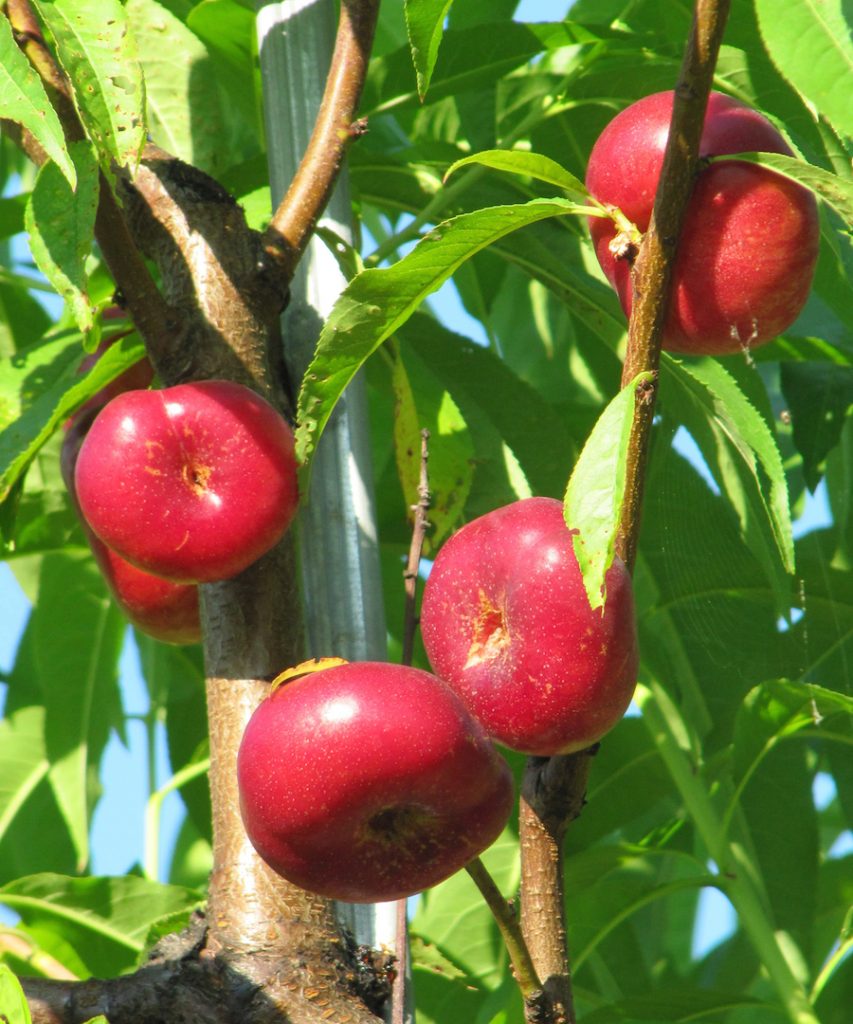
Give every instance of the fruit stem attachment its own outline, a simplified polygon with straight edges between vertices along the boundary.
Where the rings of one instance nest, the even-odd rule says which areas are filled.
[[[513,972],[525,1003],[527,1018],[546,1022],[551,1016],[542,1017],[542,1008],[546,998],[523,935],[517,914],[502,894],[480,858],[476,857],[466,865],[466,870],[485,900],[494,917],[509,954]],[[540,1016],[533,1017],[530,1011],[535,1008]]]
[[[428,474],[428,461],[429,455],[428,444],[430,435],[428,429],[422,429],[420,433],[421,438],[420,467],[417,503],[411,507],[414,514],[413,532],[406,567],[404,571],[405,599],[401,663],[410,667],[412,663],[415,636],[417,624],[416,608],[417,584],[420,561],[426,532],[429,527],[428,514],[431,502]]]
[[[676,86],[669,134],[651,220],[632,270],[633,302],[622,381],[623,388],[643,371],[658,373],[664,324],[667,315],[672,272],[685,213],[694,182],[707,103],[731,0],[696,0],[692,25]],[[654,385],[637,396],[626,465],[626,486],[616,551],[632,571],[636,559],[646,462],[649,450],[657,387],[656,379]]]

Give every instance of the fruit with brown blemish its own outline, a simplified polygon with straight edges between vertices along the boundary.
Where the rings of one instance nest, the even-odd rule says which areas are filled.
[[[433,671],[452,686],[492,738],[513,749],[540,756],[571,752],[591,745],[615,725],[627,709],[635,687],[638,659],[634,608],[630,578],[624,564],[617,558],[607,573],[605,611],[590,607],[560,501],[548,498],[530,498],[504,506],[466,524],[443,545],[433,565],[424,590],[421,614],[423,640]]]
[[[245,386],[225,381],[201,381],[154,391],[130,391],[116,397],[98,414],[79,451],[74,483],[82,512],[95,534],[110,548],[139,569],[181,583],[208,582],[233,577],[277,544],[294,516],[298,499],[293,433],[283,417],[267,402]]]

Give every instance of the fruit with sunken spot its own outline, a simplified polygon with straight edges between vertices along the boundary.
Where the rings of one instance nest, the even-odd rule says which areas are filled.
[[[463,526],[440,548],[425,586],[421,611],[422,637],[433,671],[452,686],[494,739],[515,750],[541,756],[572,752],[592,745],[617,723],[629,705],[636,683],[638,654],[631,580],[623,563],[617,558],[606,575],[606,601],[603,613],[590,607],[560,501],[536,496],[501,507]]]

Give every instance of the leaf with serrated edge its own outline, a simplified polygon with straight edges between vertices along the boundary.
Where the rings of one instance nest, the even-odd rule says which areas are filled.
[[[462,167],[476,164],[494,169],[531,177],[558,187],[565,191],[572,200],[582,205],[585,209],[577,211],[589,215],[605,215],[605,210],[588,192],[583,182],[557,162],[549,157],[529,152],[494,149],[473,154],[454,162],[444,175],[445,180]]]
[[[86,261],[91,251],[98,200],[98,168],[90,144],[78,141],[69,147],[77,172],[77,188],[72,189],[55,164],[48,162],[40,170],[25,210],[25,225],[30,237],[30,248],[36,264],[68,304],[80,331],[87,332],[93,327],[93,313],[87,290]]]
[[[637,389],[654,378],[652,373],[644,372],[639,374],[611,400],[598,419],[583,448],[570,477],[564,500],[564,517],[568,527],[573,530],[573,544],[591,609],[602,607],[605,602],[605,575],[614,558],[615,542],[625,490],[626,458],[634,411]]]
[[[422,98],[426,95],[443,33],[443,23],[453,0],[405,0],[405,18],[413,62],[415,67],[419,94]]]
[[[754,493],[745,494],[745,500],[757,512],[760,507],[775,544],[782,567],[789,574],[794,573],[794,552],[787,484],[781,455],[776,440],[767,423],[737,385],[734,379],[717,360],[707,359],[693,362],[689,367],[663,353],[660,367],[672,381],[665,384],[666,394],[678,385],[688,400],[700,409],[705,423],[714,436],[724,439],[754,482]],[[748,508],[735,506],[745,532],[751,512]],[[728,481],[720,477],[717,484],[725,491]],[[766,474],[768,484],[763,484],[759,468]],[[702,446],[701,438],[695,437],[696,442]],[[730,499],[737,497],[729,492]]]
[[[57,164],[73,189],[76,183],[76,172],[67,150],[63,130],[53,107],[49,101],[41,80],[15,42],[8,20],[4,16],[0,20],[0,116],[20,125],[29,131],[51,159]]]
[[[825,169],[796,158],[785,155],[755,152],[746,152],[730,156],[712,158],[714,162],[736,159],[764,166],[797,183],[808,189],[834,209],[853,230],[853,181],[841,177]]]
[[[298,402],[297,454],[302,465],[308,465],[327,421],[339,397],[362,364],[392,333],[406,321],[428,295],[441,286],[463,262],[496,240],[524,226],[549,217],[577,213],[577,205],[561,199],[538,199],[525,204],[488,208],[453,218],[440,224],[423,237],[417,246],[392,267],[367,269],[355,277],[340,296],[322,330],[314,357],[303,380]]]
[[[756,0],[755,7],[760,33],[771,58],[781,74],[828,120],[840,135],[853,136],[853,106],[849,100],[853,91],[853,48],[843,0],[786,0],[783,13],[777,0]]]
[[[96,146],[106,168],[113,159],[119,166],[135,167],[145,141],[144,106],[144,83],[133,40],[128,28],[126,12],[120,0],[35,0],[37,9],[54,36],[58,60],[74,86],[73,98],[88,134]]]

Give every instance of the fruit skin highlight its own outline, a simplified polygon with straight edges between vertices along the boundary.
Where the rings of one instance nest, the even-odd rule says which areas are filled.
[[[664,349],[685,354],[722,355],[761,345],[789,328],[808,298],[818,254],[819,226],[816,202],[810,191],[766,168],[745,162],[727,161],[708,165],[699,171],[687,209],[674,267],[670,309],[664,331]],[[600,202],[618,207],[643,232],[648,228],[665,149],[673,103],[673,92],[651,94],[624,109],[607,125],[592,148],[585,180],[589,191]],[[700,146],[700,158],[750,151],[793,154],[782,136],[761,114],[726,95],[710,93]],[[630,260],[617,258],[611,248],[618,230],[610,218],[590,218],[590,228],[598,262],[619,296],[625,315],[630,316],[632,297]]]
[[[122,557],[142,570],[181,583],[208,582],[233,577],[277,544],[296,512],[298,497],[293,433],[278,411],[248,388],[228,381],[200,381],[155,391],[131,391],[115,397],[97,416],[80,450],[74,480],[83,515],[99,538]]]
[[[528,498],[497,509],[465,525],[445,542],[438,554],[425,585],[421,611],[421,629],[425,648],[434,672],[453,687],[490,736],[506,746],[528,754],[547,756],[580,750],[596,742],[619,721],[630,703],[636,681],[638,657],[632,586],[626,567],[617,557],[607,574],[605,611],[590,609],[561,502],[551,498]]]
[[[257,707],[244,732],[237,763],[241,810],[247,834],[258,853],[273,870],[301,888],[332,898],[354,902],[386,901],[406,897],[443,881],[493,842],[502,831],[513,804],[513,784],[507,764],[449,686],[423,670],[385,663],[361,662],[324,669],[280,685]]]

